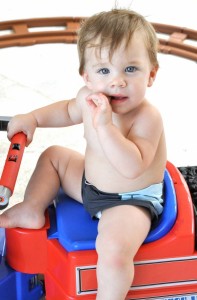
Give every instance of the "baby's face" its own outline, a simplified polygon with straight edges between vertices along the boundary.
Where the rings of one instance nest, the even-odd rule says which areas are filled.
[[[95,48],[87,48],[85,55],[86,62],[83,77],[88,88],[93,92],[102,92],[107,96],[112,106],[117,106],[129,104],[132,109],[139,105],[144,99],[145,92],[147,87],[152,85],[157,71],[157,69],[152,66],[149,59],[148,53],[143,40],[143,35],[139,33],[135,33],[127,47],[125,49],[125,43],[122,43],[114,52],[111,58],[109,56],[109,47],[103,47],[100,52]]]

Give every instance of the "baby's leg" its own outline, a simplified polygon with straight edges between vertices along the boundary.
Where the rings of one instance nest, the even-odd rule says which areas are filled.
[[[12,207],[4,212],[0,217],[0,227],[7,227],[5,228],[16,227],[29,228],[34,229],[41,228],[45,222],[45,218],[44,214],[46,209],[54,199],[58,191],[61,184],[66,193],[77,200],[81,202],[81,180],[84,169],[84,159],[82,155],[74,151],[58,146],[52,146],[42,153],[39,159],[33,174],[28,184],[24,197],[24,201]]]
[[[99,222],[98,231],[98,235],[96,245],[98,255],[97,274],[98,289],[97,300],[121,300],[125,299],[133,280],[134,274],[134,269],[133,260],[136,253],[145,239],[150,229],[151,224],[151,220],[148,210],[138,207],[126,205],[105,209]]]

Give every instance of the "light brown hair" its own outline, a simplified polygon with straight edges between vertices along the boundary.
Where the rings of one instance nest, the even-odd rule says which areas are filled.
[[[124,9],[112,9],[111,11],[103,12],[94,15],[88,18],[83,22],[81,27],[79,31],[78,40],[79,68],[79,72],[81,76],[84,72],[85,58],[85,51],[87,47],[97,47],[101,51],[102,47],[109,46],[109,53],[110,59],[114,52],[120,45],[124,40],[126,48],[132,37],[133,33],[137,31],[143,35],[145,45],[147,49],[150,61],[153,66],[158,66],[157,54],[158,46],[158,40],[154,29],[152,25],[141,15],[136,12],[130,10]]]

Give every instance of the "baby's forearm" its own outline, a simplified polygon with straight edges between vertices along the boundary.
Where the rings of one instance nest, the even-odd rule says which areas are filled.
[[[123,136],[119,129],[112,124],[108,124],[107,126],[102,126],[97,128],[97,132],[100,143],[105,154],[108,160],[115,168],[119,172],[124,176],[132,179],[137,177],[143,172],[145,167],[142,156],[139,149],[134,143]]]
[[[39,108],[35,110],[30,113],[35,119],[37,123],[37,127],[61,127],[68,126],[72,125],[68,111],[68,105],[69,101],[60,101],[55,103]]]
[[[31,142],[36,128],[39,127],[60,127],[69,126],[73,124],[73,122],[70,117],[68,110],[68,105],[69,101],[62,101],[40,108],[28,113],[24,114],[17,115],[11,119],[8,125],[7,132],[8,139],[11,139],[16,133],[20,132],[24,132],[27,137],[27,141],[26,145],[28,146]]]

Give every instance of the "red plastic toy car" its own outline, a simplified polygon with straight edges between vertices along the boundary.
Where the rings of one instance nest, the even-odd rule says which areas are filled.
[[[97,221],[92,220],[81,204],[68,197],[61,190],[57,197],[56,206],[50,206],[46,214],[46,225],[40,230],[6,229],[6,259],[10,266],[20,272],[35,274],[42,273],[44,277],[47,300],[95,299],[97,290],[96,271],[97,255],[95,249],[95,240],[97,233]],[[164,210],[156,227],[151,231],[135,257],[135,274],[134,281],[126,299],[156,299],[197,300],[197,260],[196,241],[194,208],[190,192],[187,184],[180,172],[174,165],[168,162],[166,168],[164,181],[165,201]],[[22,144],[15,140],[10,147],[13,151],[13,144]],[[10,164],[9,155],[6,162]],[[12,164],[17,163],[11,159]]]

